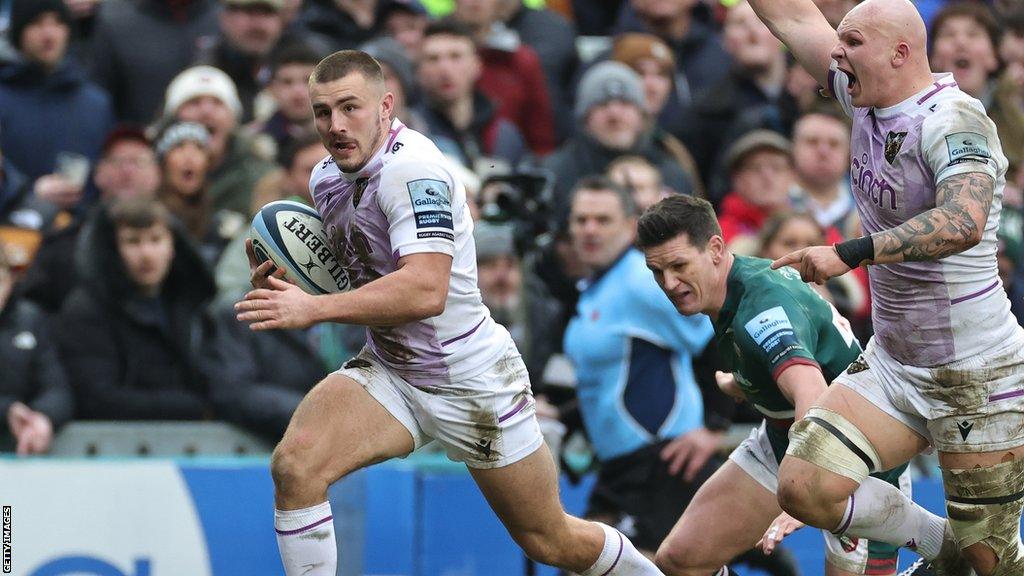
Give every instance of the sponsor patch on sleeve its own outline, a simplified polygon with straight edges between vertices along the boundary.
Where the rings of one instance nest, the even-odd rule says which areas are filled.
[[[977,162],[986,163],[992,158],[987,139],[984,135],[971,132],[959,132],[945,136],[950,163],[951,166],[965,162]]]
[[[439,232],[435,230],[420,232],[416,233],[419,238],[433,238],[440,237],[453,239],[453,222],[451,202],[451,192],[448,184],[440,180],[430,179],[419,179],[408,182],[407,186],[414,215],[417,230],[426,229],[443,229],[449,232]]]
[[[776,363],[787,355],[790,351],[804,349],[797,337],[790,321],[783,307],[777,306],[762,312],[746,323],[744,327],[755,343],[763,349],[767,355],[771,364]]]

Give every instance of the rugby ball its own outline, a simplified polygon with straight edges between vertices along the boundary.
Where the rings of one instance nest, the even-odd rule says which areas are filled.
[[[331,251],[321,218],[315,209],[296,201],[282,200],[266,204],[254,217],[250,231],[254,252],[260,263],[270,258],[278,268],[286,270],[286,278],[308,293],[316,295],[347,291],[351,288],[348,276]]]

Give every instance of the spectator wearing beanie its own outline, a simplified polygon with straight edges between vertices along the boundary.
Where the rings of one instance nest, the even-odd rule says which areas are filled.
[[[615,38],[610,59],[627,65],[639,75],[643,83],[648,119],[648,128],[656,145],[669,154],[690,174],[695,184],[700,182],[700,175],[695,161],[689,151],[679,139],[686,118],[676,88],[676,71],[674,58],[668,46],[656,36],[640,33],[626,33]],[[701,186],[698,191],[703,196],[703,190]]]
[[[197,43],[215,35],[217,28],[217,0],[136,0],[128,1],[104,2],[97,18],[93,39],[92,77],[111,94],[115,112],[120,120],[141,123],[150,121],[158,115],[165,88],[176,75],[193,61]]]
[[[209,131],[210,173],[209,197],[215,210],[225,209],[248,215],[252,191],[259,179],[274,168],[273,163],[256,153],[251,139],[239,130],[239,122],[242,112],[242,106],[233,82],[223,71],[209,66],[196,66],[181,72],[168,86],[165,97],[164,122],[184,121],[202,124]]]
[[[247,219],[239,213],[228,210],[214,210],[208,191],[208,180],[210,165],[209,133],[203,125],[191,122],[178,122],[167,127],[155,143],[162,176],[162,183],[158,192],[158,198],[182,224],[208,267],[212,270],[229,242],[243,230]]]
[[[691,179],[673,157],[656,146],[648,129],[647,105],[641,80],[632,69],[619,62],[606,61],[591,67],[582,78],[577,93],[575,116],[580,129],[558,151],[544,160],[543,166],[555,174],[554,192],[556,221],[563,221],[569,212],[570,191],[579,179],[586,175],[604,173],[610,163],[619,157],[627,155],[637,155],[645,158],[657,167],[666,186],[676,192],[691,194],[694,189]]]
[[[15,0],[12,6],[9,35],[12,44],[19,54],[19,60],[0,69],[0,146],[7,158],[33,181],[54,172],[58,152],[74,152],[95,161],[105,135],[114,122],[109,97],[101,88],[87,80],[83,69],[66,56],[70,33],[70,16],[62,0]],[[38,194],[64,208],[75,205],[81,196],[81,186],[76,187],[49,179],[36,188]]]

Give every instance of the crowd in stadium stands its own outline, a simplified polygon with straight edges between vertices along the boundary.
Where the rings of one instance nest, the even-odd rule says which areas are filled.
[[[646,439],[611,449],[599,439],[592,442],[605,474],[591,507],[594,516],[621,518],[645,509],[630,471],[663,462],[659,473],[699,481],[721,431],[734,419],[758,417],[719,402],[708,326],[675,315],[631,246],[637,214],[668,194],[692,194],[708,198],[718,210],[726,242],[735,253],[774,258],[796,249],[860,235],[850,180],[868,178],[849,157],[850,124],[840,108],[786,52],[743,0],[547,0],[497,0],[0,0],[0,417],[0,449],[45,454],[59,426],[73,419],[227,420],[272,440],[281,436],[293,409],[312,385],[360,349],[365,334],[356,326],[318,326],[304,330],[254,333],[236,321],[229,306],[248,290],[249,270],[243,247],[250,217],[269,200],[292,199],[309,203],[308,176],[325,154],[313,129],[306,81],[319,59],[335,50],[362,48],[380,60],[399,120],[430,137],[452,162],[471,194],[482,296],[495,318],[510,329],[527,362],[535,388],[572,429],[606,435],[617,429],[647,429]],[[931,64],[985,104],[1010,163],[1000,228],[1000,273],[1018,319],[1024,322],[1024,232],[1024,8],[1012,0],[915,1],[929,26]],[[863,343],[871,333],[867,276],[861,269],[817,287],[852,323]],[[563,353],[576,364],[579,399],[553,383],[567,379],[550,360]],[[834,26],[857,0],[815,0]],[[640,541],[655,547],[665,528],[657,517],[639,522]],[[702,460],[675,456],[697,430]],[[616,313],[641,322],[632,330],[611,322],[597,332],[584,325],[608,323]],[[676,398],[690,398],[689,414],[666,411]],[[620,388],[615,366],[631,374]]]

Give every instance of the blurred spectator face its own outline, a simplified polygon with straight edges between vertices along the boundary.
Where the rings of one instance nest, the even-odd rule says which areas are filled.
[[[309,201],[309,182],[311,173],[324,156],[325,151],[321,143],[317,143],[304,148],[297,153],[286,172],[287,184],[292,194],[300,196]]]
[[[581,189],[573,197],[570,215],[570,233],[577,256],[582,264],[593,271],[605,268],[613,263],[633,241],[636,221],[626,214],[619,197],[613,191]]]
[[[279,109],[286,119],[295,123],[308,123],[312,118],[308,84],[309,78],[316,66],[309,64],[295,63],[279,66],[269,85],[269,90]]]
[[[977,96],[983,93],[989,77],[999,66],[995,48],[984,26],[973,18],[968,16],[951,16],[944,21],[934,34],[932,47],[931,64],[936,71],[952,72],[959,87],[969,94]]]
[[[234,113],[228,105],[214,96],[202,95],[187,101],[178,108],[176,115],[178,120],[200,123],[205,126],[210,134],[210,148],[217,157],[221,156],[226,149],[228,140],[237,125],[237,119]]]
[[[658,21],[676,18],[689,12],[696,5],[696,0],[632,0],[632,6],[636,14],[642,19]]]
[[[490,27],[497,19],[499,4],[499,0],[456,0],[453,15],[455,19],[464,24],[474,28],[481,28]]]
[[[474,85],[481,72],[481,65],[474,44],[467,38],[446,34],[438,34],[426,38],[422,44],[418,70],[419,81],[428,98],[440,104],[449,104],[472,95]]]
[[[393,68],[384,62],[380,62],[385,82],[386,90],[394,95],[394,115],[402,120],[405,116],[407,101],[404,87],[399,77]]]
[[[660,173],[654,166],[639,158],[635,161],[629,162],[613,163],[607,174],[609,178],[630,192],[636,205],[638,212],[642,212],[666,196]]]
[[[585,122],[586,132],[603,146],[611,150],[624,151],[632,149],[637,143],[643,130],[644,124],[643,111],[632,103],[617,99],[613,99],[607,102],[593,106],[588,111]]]
[[[1000,42],[1000,56],[1005,66],[1006,73],[1014,82],[1020,92],[1024,95],[1024,36],[1018,35],[1011,31],[1006,31],[1003,35]]]
[[[759,73],[767,70],[783,56],[781,43],[760,20],[747,2],[742,2],[730,9],[726,15],[723,31],[724,48],[731,54],[737,65],[749,73]]]
[[[146,228],[134,228],[126,226],[118,226],[116,230],[117,247],[121,258],[130,279],[147,295],[156,295],[168,274],[174,257],[174,245],[173,236],[169,228],[162,222]]]
[[[672,89],[672,78],[666,74],[662,66],[656,59],[643,59],[638,61],[634,69],[641,78],[644,90],[647,112],[650,117],[655,118],[665,106]]]
[[[787,70],[786,85],[786,91],[796,100],[800,110],[806,110],[812,106],[820,97],[818,93],[819,85],[817,81],[798,63],[794,62]]]
[[[493,257],[478,259],[477,268],[479,286],[484,304],[498,317],[508,319],[518,306],[520,293],[522,286],[522,275],[519,259],[512,255],[501,255]]]
[[[199,194],[204,188],[210,166],[209,152],[199,144],[192,141],[187,141],[167,152],[164,162],[163,174],[166,186],[179,195],[189,197]]]
[[[789,191],[793,183],[794,175],[789,156],[775,149],[761,149],[749,153],[740,163],[733,175],[733,183],[735,192],[749,203],[764,209],[774,210],[786,206],[789,201]]]
[[[795,170],[801,180],[814,187],[822,187],[836,184],[844,178],[848,167],[850,134],[845,125],[837,119],[821,114],[810,114],[800,119],[794,129],[793,150]]]
[[[814,2],[833,28],[837,27],[842,19],[856,4],[856,0],[814,0]]]
[[[412,13],[405,10],[392,10],[384,20],[383,25],[385,32],[401,45],[407,55],[411,58],[417,58],[423,39],[424,32],[429,22],[428,17]]]
[[[19,48],[28,60],[39,63],[46,69],[52,69],[63,59],[68,45],[70,34],[70,28],[53,12],[45,12],[24,28],[21,38],[21,44]]]
[[[787,218],[777,231],[762,248],[762,257],[775,260],[795,251],[812,246],[824,244],[825,239],[820,227],[810,216],[802,215],[794,215]]]
[[[124,139],[113,144],[97,165],[95,175],[95,182],[103,199],[120,199],[154,195],[160,183],[160,172],[153,149],[143,142],[132,139]]]
[[[270,53],[282,35],[284,27],[284,21],[280,13],[270,6],[258,4],[236,5],[229,3],[220,12],[220,27],[227,41],[238,50],[250,56],[264,56]]]

